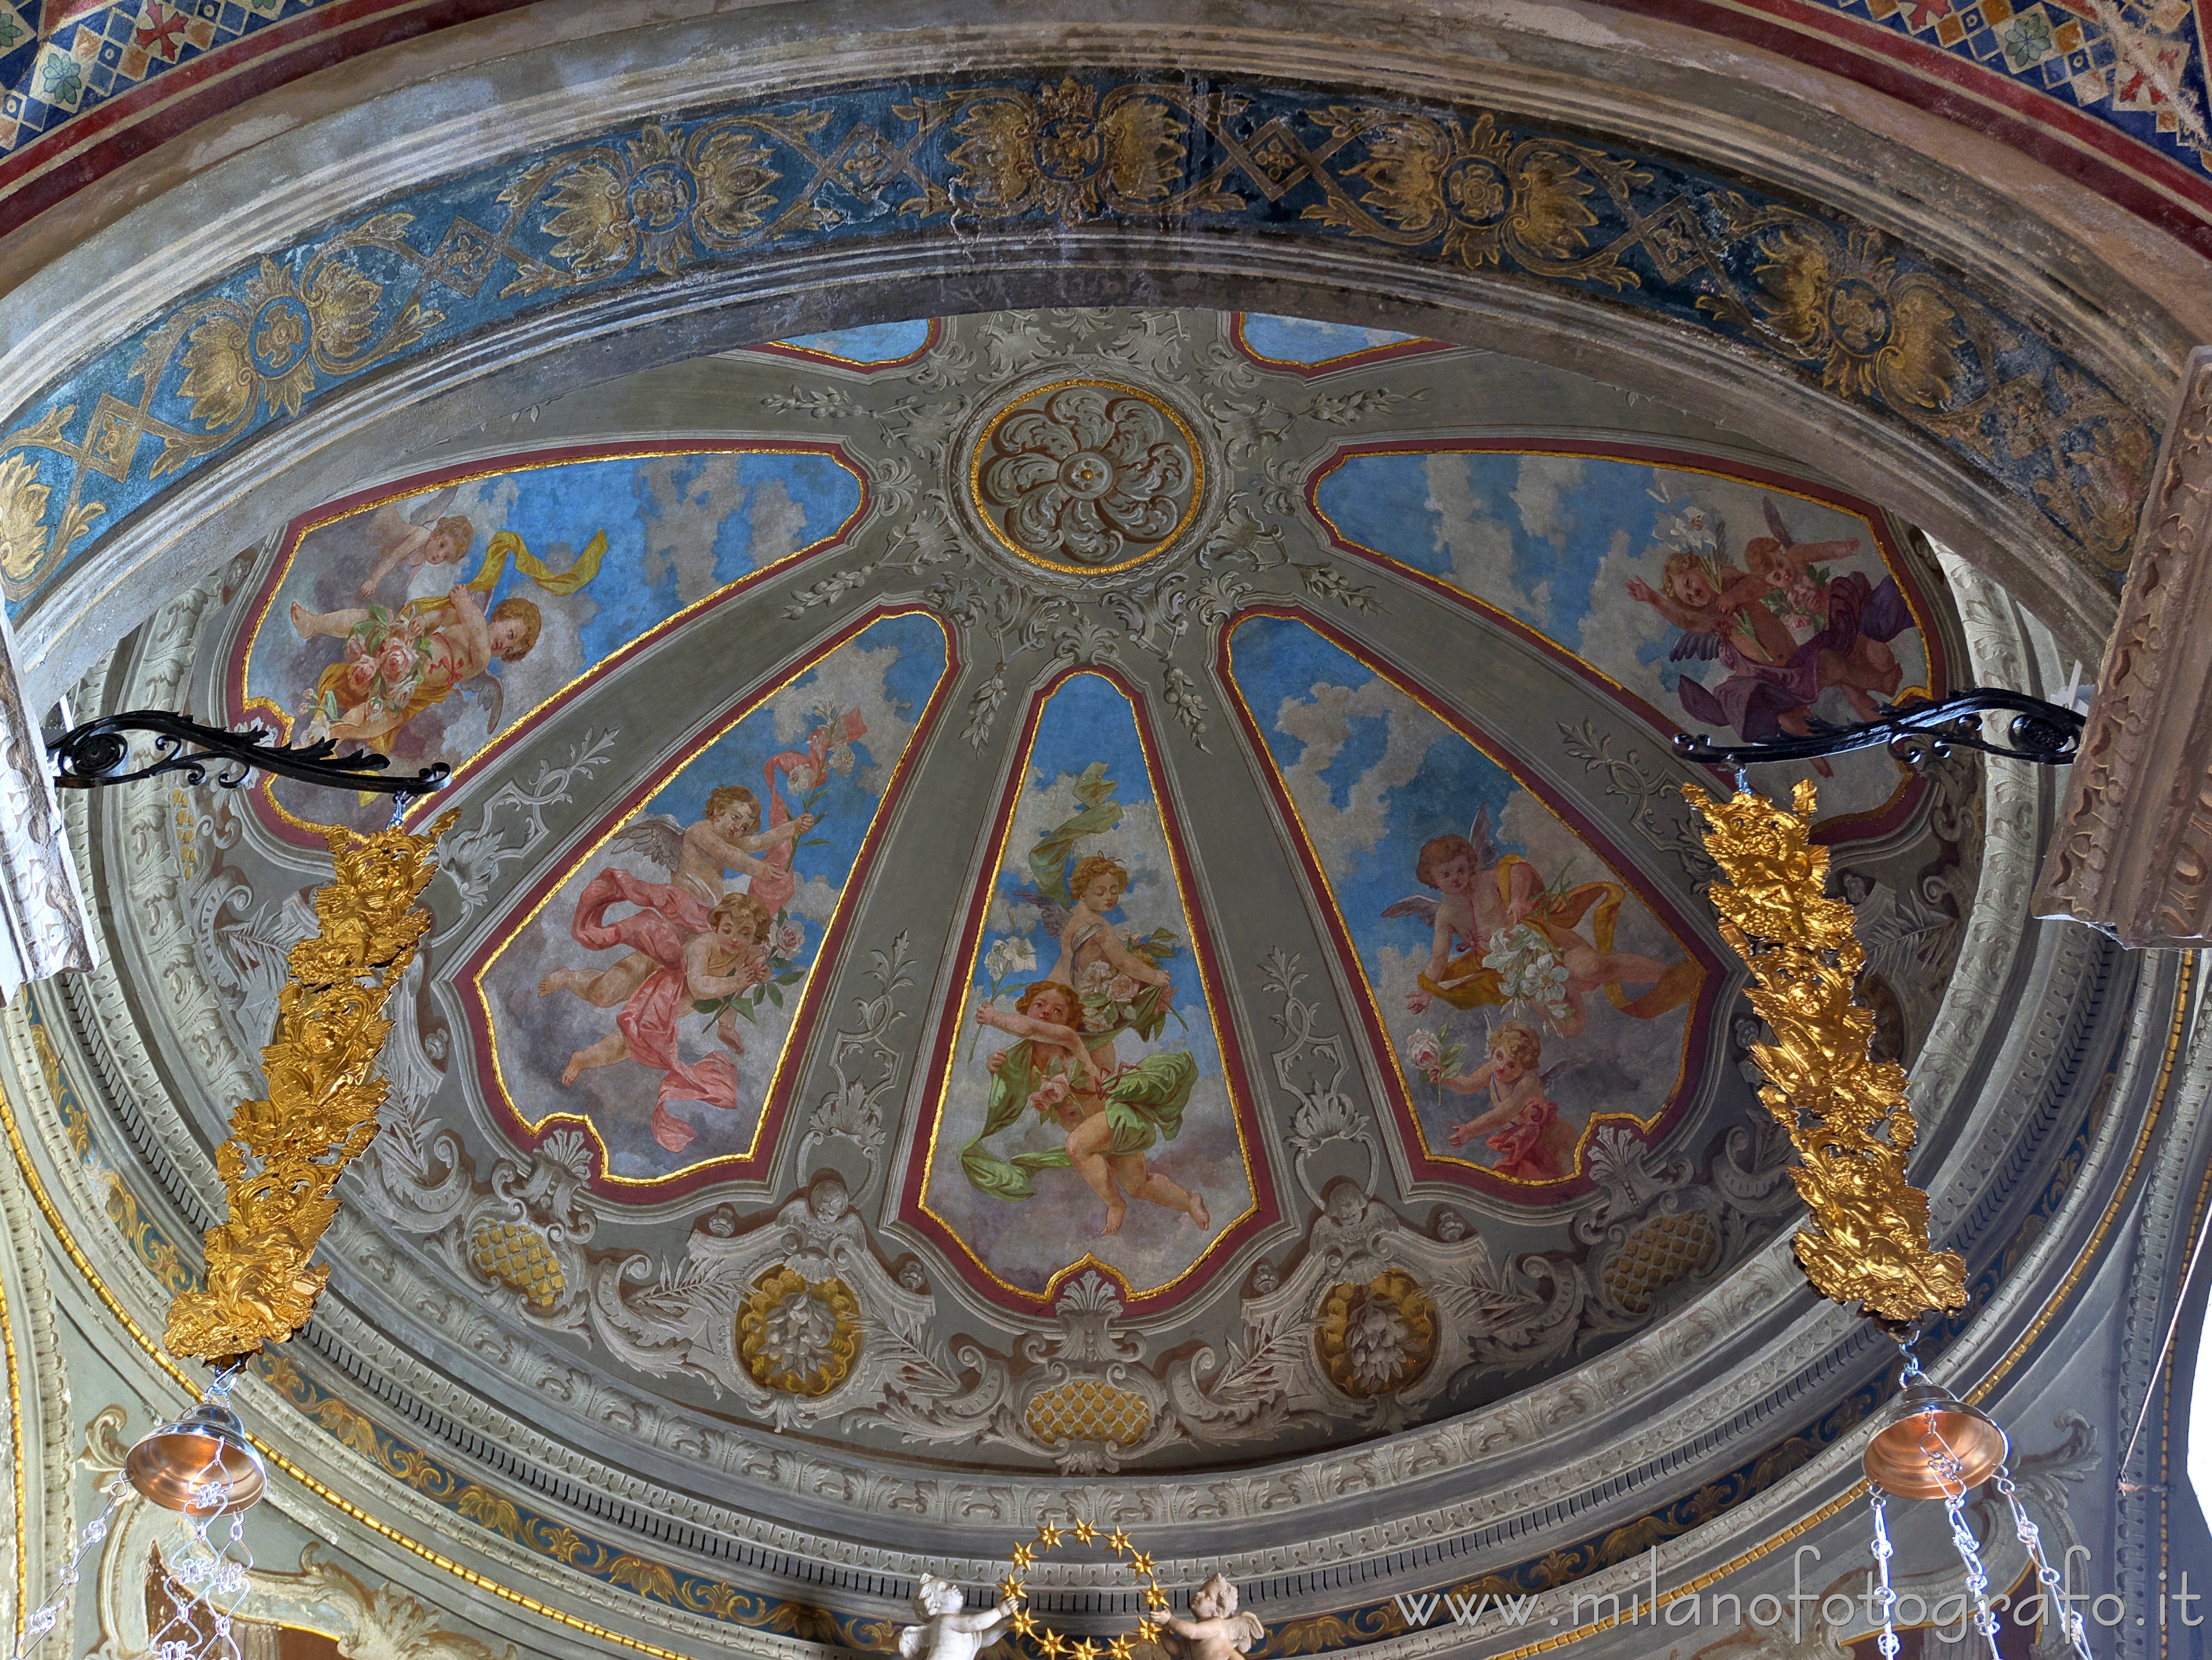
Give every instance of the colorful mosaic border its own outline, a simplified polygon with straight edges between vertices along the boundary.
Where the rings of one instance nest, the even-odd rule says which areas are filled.
[[[247,266],[175,307],[145,331],[58,374],[0,439],[0,589],[19,618],[132,513],[368,374],[559,305],[719,266],[741,269],[766,249],[805,250],[950,229],[953,220],[1261,234],[1364,246],[1419,267],[1498,275],[1665,319],[1761,353],[1814,391],[1892,420],[2042,517],[2112,588],[2118,586],[2159,435],[2097,378],[2007,311],[2004,295],[1972,289],[1879,234],[1706,173],[1455,108],[1351,105],[1287,87],[1139,82],[1098,76],[1037,83],[851,90],[608,134],[603,141],[483,169],[345,222]]]

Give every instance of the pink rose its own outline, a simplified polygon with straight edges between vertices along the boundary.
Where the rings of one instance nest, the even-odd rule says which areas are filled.
[[[1124,973],[1115,976],[1108,988],[1108,994],[1117,1002],[1126,1003],[1134,999],[1139,992],[1138,983],[1131,975]]]
[[[1069,1085],[1065,1076],[1053,1075],[1046,1078],[1035,1087],[1031,1098],[1041,1114],[1054,1109],[1066,1100],[1069,1093]]]
[[[786,922],[778,930],[775,942],[775,954],[787,958],[794,958],[805,946],[805,933],[803,925],[796,922]]]

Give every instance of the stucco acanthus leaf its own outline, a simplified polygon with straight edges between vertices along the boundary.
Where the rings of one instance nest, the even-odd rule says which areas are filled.
[[[1272,1053],[1271,1061],[1278,1085],[1295,1103],[1289,1140],[1295,1151],[1295,1174],[1316,1207],[1323,1206],[1323,1196],[1307,1172],[1309,1160],[1334,1142],[1353,1143],[1364,1148],[1368,1166],[1363,1190],[1373,1194],[1382,1158],[1370,1118],[1342,1088],[1352,1065],[1340,1035],[1315,1031],[1319,1006],[1296,995],[1305,976],[1299,955],[1275,947],[1261,963],[1264,988],[1282,1000],[1272,1020],[1288,1041]]]
[[[872,1164],[885,1135],[882,1103],[899,1077],[904,1054],[892,1041],[893,1034],[908,1016],[897,1006],[898,993],[911,987],[914,962],[906,932],[895,937],[889,951],[872,950],[868,976],[877,985],[876,995],[853,1000],[859,1025],[836,1031],[827,1060],[836,1083],[817,1103],[795,1156],[802,1165],[811,1148],[832,1135],[850,1140]]]
[[[462,905],[452,921],[433,938],[435,944],[465,926],[490,895],[500,871],[537,850],[549,836],[545,809],[570,802],[575,781],[590,779],[613,757],[620,730],[611,727],[604,731],[587,731],[559,766],[542,760],[529,783],[507,779],[478,811],[473,824],[446,836],[441,842],[438,866],[457,888]]]
[[[591,1155],[580,1132],[556,1130],[528,1152],[515,1151],[501,1157],[481,1187],[462,1142],[423,1109],[429,1091],[402,1086],[388,1098],[378,1139],[357,1165],[363,1178],[359,1195],[366,1208],[403,1232],[422,1237],[426,1249],[483,1300],[537,1326],[580,1332],[586,1325],[581,1297],[590,1273],[585,1246],[596,1231],[600,1218],[585,1185],[591,1173]],[[412,1002],[404,985],[395,1008]]]
[[[1316,397],[1304,411],[1310,417],[1333,426],[1346,429],[1370,417],[1386,416],[1402,403],[1425,401],[1427,388],[1417,388],[1408,393],[1384,386]]]
[[[742,1230],[726,1207],[708,1213],[690,1235],[684,1263],[653,1280],[642,1256],[593,1264],[588,1310],[593,1331],[612,1353],[648,1375],[698,1376],[779,1429],[805,1426],[877,1405],[889,1389],[910,1381],[899,1353],[921,1343],[936,1306],[933,1297],[906,1289],[878,1257],[841,1177],[826,1171],[763,1224]]]
[[[836,387],[808,387],[795,383],[788,394],[769,394],[762,399],[763,406],[773,414],[794,414],[818,421],[849,416],[857,411],[849,396]]]
[[[1103,348],[1100,355],[1158,376],[1173,376],[1180,371],[1187,343],[1181,313],[1157,311],[1139,313],[1138,324]]]
[[[1611,754],[1611,735],[1600,733],[1588,717],[1575,726],[1559,722],[1559,729],[1568,756],[1583,763],[1585,772],[1603,771],[1605,794],[1627,802],[1630,824],[1648,844],[1673,856],[1685,875],[1695,885],[1709,881],[1716,873],[1714,864],[1692,826],[1674,782],[1642,764],[1638,750],[1631,747],[1622,757]]]
[[[1169,1387],[1143,1365],[1144,1340],[1117,1328],[1124,1310],[1114,1282],[1090,1270],[1066,1284],[1054,1306],[1059,1332],[1025,1337],[1018,1343],[1011,1364],[998,1361],[974,1345],[962,1345],[957,1359],[975,1379],[967,1385],[945,1361],[945,1346],[924,1349],[917,1341],[905,1352],[910,1377],[880,1404],[850,1414],[847,1424],[879,1423],[896,1429],[908,1443],[1001,1444],[1054,1463],[1070,1475],[1108,1473],[1185,1437],[1186,1425],[1170,1401]]]

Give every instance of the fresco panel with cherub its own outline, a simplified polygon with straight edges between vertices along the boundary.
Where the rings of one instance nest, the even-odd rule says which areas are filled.
[[[1341,642],[1289,615],[1261,615],[1239,622],[1231,636],[1231,675],[1340,943],[1362,982],[1366,1014],[1409,1130],[1405,1150],[1427,1176],[1457,1174],[1494,1193],[1550,1201],[1585,1175],[1583,1147],[1608,1121],[1658,1141],[1687,1094],[1719,970],[1709,949],[1641,876],[1607,850],[1579,813],[1509,769],[1504,753],[1470,721]]]
[[[582,1123],[599,1143],[601,1183],[632,1191],[685,1178],[686,1185],[774,1148],[766,1112],[795,1033],[802,1042],[817,1010],[810,970],[841,939],[844,896],[870,854],[873,830],[947,666],[945,633],[933,618],[910,613],[878,619],[788,679],[720,720],[599,825],[577,858],[514,898],[507,921],[463,968],[485,1093],[520,1140],[542,1136],[556,1119]]]
[[[516,733],[532,714],[682,617],[732,597],[755,575],[842,536],[861,509],[866,495],[859,473],[834,447],[756,444],[712,447],[638,444],[494,471],[477,465],[364,493],[295,522],[233,657],[233,695],[240,708],[301,744],[324,739],[380,752],[406,771],[440,763],[458,768]],[[307,841],[307,824],[333,820],[370,830],[389,812],[378,798],[349,799],[283,781],[263,780],[254,792],[270,824]]]
[[[1173,807],[1158,791],[1146,718],[1121,684],[1098,672],[1064,675],[1035,701],[1024,753],[996,819],[996,841],[965,928],[966,989],[939,1041],[935,1103],[908,1201],[919,1220],[1005,1298],[1038,1304],[1070,1270],[1086,1265],[1108,1268],[1138,1303],[1168,1293],[1205,1257],[1243,1233],[1258,1212],[1246,1086],[1234,1043],[1218,1018],[1225,994],[1202,919],[1190,909],[1191,872]]]
[[[1804,481],[1663,463],[1668,454],[1641,446],[1556,454],[1426,438],[1350,447],[1317,472],[1309,499],[1340,547],[1423,575],[1547,639],[1575,658],[1660,731],[1697,731],[1720,743],[1754,742],[1864,721],[1910,697],[1948,691],[1941,638],[1925,628],[1929,604],[1876,509],[1839,496],[1813,495]],[[1894,823],[1917,792],[1900,763],[1839,767],[1814,763],[1829,836],[1875,833]]]

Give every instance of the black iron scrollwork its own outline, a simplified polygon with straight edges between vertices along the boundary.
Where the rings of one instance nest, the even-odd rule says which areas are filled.
[[[1811,760],[1881,745],[1915,769],[1960,747],[2051,766],[2070,763],[2078,751],[2086,717],[2073,709],[2008,690],[1970,687],[1941,702],[1917,701],[1896,706],[1874,721],[1850,726],[1816,723],[1813,733],[1736,745],[1717,745],[1698,734],[1677,734],[1674,747],[1686,759],[1741,767],[1759,763]],[[1991,712],[2013,714],[2001,741],[1984,737],[1982,716]]]
[[[193,785],[208,783],[210,767],[218,769],[212,781],[224,788],[238,788],[258,769],[315,785],[412,797],[434,793],[447,782],[451,768],[441,763],[411,775],[388,775],[389,757],[365,750],[338,756],[335,739],[299,746],[279,745],[264,731],[234,732],[201,724],[168,711],[137,710],[104,716],[73,727],[47,745],[58,788],[94,788],[179,771]],[[149,735],[160,759],[130,771],[131,734]]]

